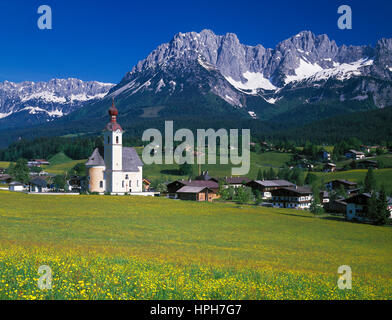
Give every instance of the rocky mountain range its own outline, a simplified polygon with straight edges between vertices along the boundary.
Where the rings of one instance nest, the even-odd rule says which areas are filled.
[[[58,80],[37,84],[30,83],[14,84],[7,82],[0,84],[0,117],[13,121],[21,111],[30,114],[44,110],[44,117],[34,122],[51,120],[62,116],[69,123],[86,119],[106,119],[107,109],[114,97],[124,123],[164,119],[200,121],[215,119],[258,119],[274,123],[295,124],[299,125],[343,114],[392,106],[392,39],[380,39],[375,46],[339,46],[326,35],[316,35],[309,31],[303,31],[280,43],[274,48],[266,48],[261,45],[253,46],[242,44],[235,34],[216,35],[210,29],[199,32],[177,33],[172,40],[159,46],[130,70],[117,85],[88,82],[84,83],[76,79]],[[45,92],[40,95],[35,93],[35,87],[40,92]]]
[[[326,35],[316,35],[309,31],[304,31],[280,43],[273,49],[265,48],[261,45],[249,46],[241,43],[235,34],[215,35],[210,29],[199,32],[177,33],[170,42],[161,45],[150,54],[146,59],[142,60],[127,73],[119,84],[112,89],[107,97],[119,100],[120,106],[127,110],[131,110],[143,117],[148,117],[152,107],[159,107],[158,114],[162,116],[174,116],[181,110],[182,115],[216,113],[225,116],[232,115],[276,121],[285,121],[292,118],[301,123],[342,113],[379,108],[392,105],[392,39],[380,39],[375,47],[367,46],[339,46]],[[149,112],[144,112],[147,106]]]
[[[95,81],[91,81],[85,82],[81,80],[71,78],[69,79],[53,79],[47,82],[30,82],[28,81],[17,83],[6,81],[0,83],[0,124],[2,128],[41,123],[51,121],[64,116],[74,111],[83,106],[86,101],[95,101],[103,98],[114,85],[109,83],[103,83]]]

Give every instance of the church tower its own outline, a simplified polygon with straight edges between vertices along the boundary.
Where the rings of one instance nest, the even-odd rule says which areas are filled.
[[[123,167],[122,160],[123,153],[122,146],[122,139],[123,131],[121,127],[117,122],[118,111],[114,104],[114,100],[110,109],[109,108],[110,122],[106,126],[104,132],[104,160],[106,169],[105,172],[106,187],[106,191],[112,193],[121,193],[125,192],[122,174]]]

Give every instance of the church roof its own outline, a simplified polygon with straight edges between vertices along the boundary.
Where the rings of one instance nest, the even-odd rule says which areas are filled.
[[[135,149],[130,147],[123,147],[122,150],[122,167],[123,167],[122,171],[129,172],[137,172],[139,171],[138,167],[143,165],[143,163],[139,157]],[[96,148],[86,163],[86,166],[105,166],[105,164],[104,160],[100,154],[98,148]]]
[[[139,157],[135,149],[130,147],[123,147],[122,150],[122,161],[123,171],[130,172],[137,172],[139,171],[138,166],[143,166],[143,163]]]
[[[93,152],[91,156],[89,158],[85,165],[88,166],[105,166],[105,164],[104,160],[101,156],[97,147]]]

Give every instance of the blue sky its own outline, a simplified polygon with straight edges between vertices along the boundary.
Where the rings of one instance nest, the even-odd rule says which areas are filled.
[[[279,42],[303,30],[311,30],[317,34],[325,33],[339,44],[375,44],[377,40],[383,37],[392,37],[392,25],[390,17],[392,13],[392,1],[307,0],[299,1],[290,0],[268,1],[261,0],[221,1],[208,0],[126,1],[113,0],[109,1],[87,0],[1,0],[0,7],[0,80],[19,81],[29,80],[36,81],[46,81],[52,78],[75,77],[84,80],[96,80],[106,82],[119,82],[123,75],[161,43],[170,41],[174,34],[179,32],[198,31],[208,28],[219,34],[230,32],[236,33],[242,43],[252,45],[261,44],[266,47],[274,47]],[[337,8],[343,4],[351,5],[353,13],[353,30],[340,30],[337,26]],[[37,26],[37,8],[45,4],[50,5],[53,13],[53,30],[39,30]]]

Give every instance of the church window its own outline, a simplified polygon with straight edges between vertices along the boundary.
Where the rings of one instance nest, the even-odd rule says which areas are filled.
[[[103,181],[100,181],[100,188],[103,188]]]
[[[108,136],[107,142],[109,145],[110,141],[110,137]]]
[[[128,174],[126,174],[125,179],[128,180],[129,178]]]
[[[124,189],[124,179],[122,182],[122,186]]]
[[[116,141],[117,145],[119,142],[119,138],[120,137],[116,136]]]

